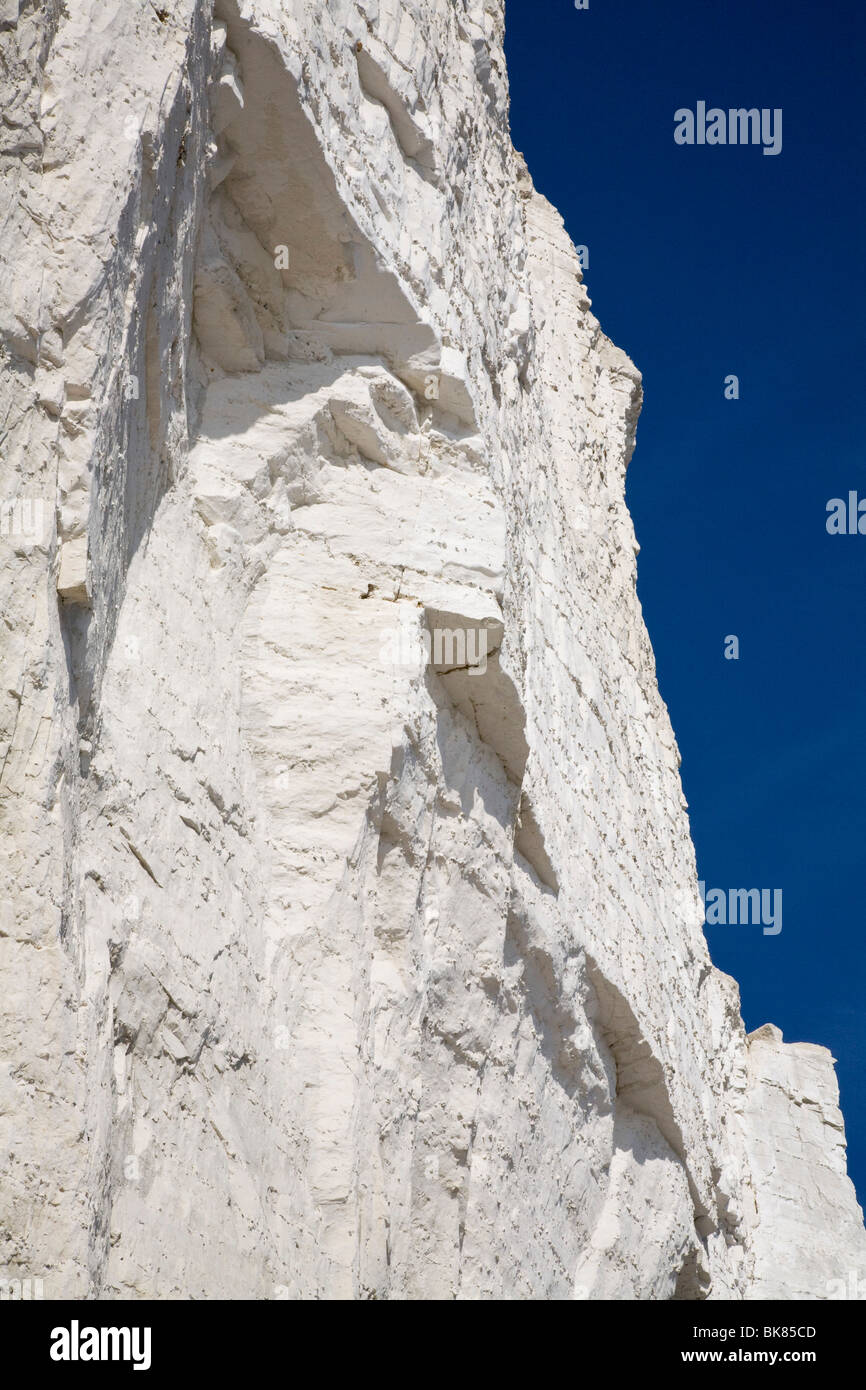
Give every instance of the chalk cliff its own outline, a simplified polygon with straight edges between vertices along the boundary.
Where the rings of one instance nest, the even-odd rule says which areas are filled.
[[[509,141],[501,0],[216,0],[0,0],[4,122],[0,128],[0,445],[3,497],[0,722],[4,910],[0,928],[0,1277],[42,1277],[47,1298],[820,1298],[866,1262],[866,1234],[846,1169],[832,1058],[766,1029],[746,1039],[735,985],[708,958],[677,752],[634,586],[637,548],[623,493],[641,400],[640,374],[593,317],[574,247]]]

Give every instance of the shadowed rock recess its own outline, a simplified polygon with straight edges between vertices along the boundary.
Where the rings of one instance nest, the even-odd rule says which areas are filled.
[[[501,0],[166,0],[0,0],[4,124],[0,128],[0,446],[4,495],[43,516],[42,533],[0,535],[4,587],[0,700],[3,872],[0,936],[0,1279],[43,1278],[46,1297],[150,1298],[579,1299],[823,1298],[866,1259],[830,1054],[765,1028],[746,1038],[735,983],[710,965],[675,743],[635,590],[637,547],[623,492],[641,399],[640,374],[592,316],[574,247],[509,141]]]

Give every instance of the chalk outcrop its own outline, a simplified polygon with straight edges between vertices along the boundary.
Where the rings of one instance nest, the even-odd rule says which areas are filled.
[[[20,2],[0,6],[5,118],[0,133],[0,426],[4,507],[0,725],[4,859],[0,1049],[0,1275],[43,1278],[46,1297],[163,1298],[824,1298],[849,1269],[866,1270],[866,1235],[848,1178],[830,1056],[765,1031],[746,1040],[735,985],[709,961],[677,752],[635,591],[636,544],[623,493],[641,399],[640,374],[594,319],[573,245],[509,142],[500,3],[489,0],[254,0]]]

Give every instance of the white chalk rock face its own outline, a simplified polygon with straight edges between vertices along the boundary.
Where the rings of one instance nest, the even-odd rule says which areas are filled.
[[[844,1127],[832,1057],[826,1048],[804,1043],[785,1045],[780,1029],[768,1024],[748,1036],[749,1080],[745,1110],[748,1160],[757,1197],[757,1226],[753,1236],[754,1270],[747,1297],[757,1299],[866,1299],[866,1242],[862,1230],[862,1215],[846,1170]]]
[[[832,1297],[866,1261],[828,1053],[763,1032],[746,1041],[735,985],[709,963],[677,752],[635,590],[636,543],[623,492],[641,399],[640,374],[593,318],[574,247],[509,142],[500,2],[436,0],[178,0],[162,9],[143,0],[5,5],[0,304],[4,619],[0,697],[3,845],[0,1277],[42,1277],[46,1297],[656,1299]]]

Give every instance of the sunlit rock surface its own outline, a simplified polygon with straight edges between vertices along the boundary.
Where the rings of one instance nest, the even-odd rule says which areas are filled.
[[[623,492],[642,394],[637,369],[599,330],[562,220],[534,187],[509,138],[501,4],[490,0],[255,0],[165,0],[24,0],[0,5],[4,123],[0,131],[0,453],[3,479],[2,802],[0,1277],[44,1279],[45,1297],[663,1299],[834,1296],[830,1283],[866,1266],[866,1237],[848,1178],[830,1054],[763,1031],[746,1042],[735,984],[710,966],[676,748],[635,591],[636,543]]]

